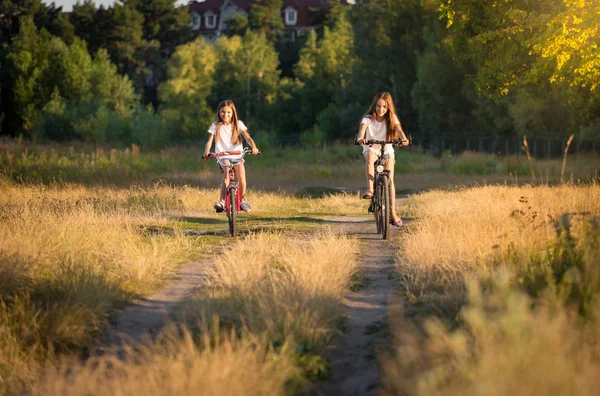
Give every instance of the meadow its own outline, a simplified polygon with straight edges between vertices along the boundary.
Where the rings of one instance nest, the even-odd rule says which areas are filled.
[[[594,183],[528,187],[490,186],[424,193],[411,199],[407,209],[414,218],[398,242],[397,266],[404,285],[403,292],[407,302],[405,308],[390,315],[390,326],[395,344],[394,352],[383,357],[385,394],[438,395],[476,394],[507,395],[545,394],[566,395],[574,394],[595,395],[600,384],[595,374],[600,370],[600,209],[600,184]]]
[[[201,387],[208,394],[302,394],[305,382],[326,379],[328,368],[321,354],[334,333],[343,331],[342,297],[352,288],[359,267],[358,248],[351,236],[337,235],[323,225],[322,215],[365,215],[367,205],[358,198],[364,175],[357,147],[336,146],[320,150],[276,150],[248,159],[251,213],[240,218],[242,237],[232,242],[222,234],[227,220],[212,209],[219,177],[215,164],[199,160],[197,148],[176,148],[148,154],[136,148],[108,150],[9,143],[0,152],[0,394],[93,394],[111,392],[117,395],[178,393],[191,395]],[[390,313],[389,328],[395,346],[390,354],[381,354],[383,391],[408,394],[513,393],[529,387],[539,393],[597,389],[600,331],[598,306],[600,226],[599,186],[592,180],[600,167],[598,158],[569,158],[563,183],[550,183],[561,178],[562,161],[534,162],[535,185],[527,157],[502,158],[476,154],[437,158],[417,152],[405,152],[397,164],[399,193],[405,189],[414,193],[401,213],[407,224],[396,244],[399,291],[405,301],[404,310]],[[181,310],[182,325],[168,329],[142,347],[98,357],[89,356],[116,309],[164,284],[180,264],[204,257],[216,258],[205,285]],[[535,381],[538,367],[554,380],[545,382]]]

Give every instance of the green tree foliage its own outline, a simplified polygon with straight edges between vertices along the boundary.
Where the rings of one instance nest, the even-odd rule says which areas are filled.
[[[472,115],[474,105],[465,95],[463,90],[466,85],[465,78],[466,70],[464,66],[454,61],[445,30],[445,21],[440,20],[437,16],[437,4],[430,2],[422,2],[425,23],[423,34],[426,45],[424,51],[417,55],[417,78],[411,92],[412,103],[417,115],[420,136],[426,135],[435,136],[451,133],[455,136],[462,133],[471,133],[479,127],[475,125]]]
[[[511,0],[500,2],[481,2],[466,0],[453,1],[445,0],[440,3],[441,14],[447,21],[449,36],[453,43],[455,59],[472,69],[471,76],[477,95],[488,97],[483,100],[496,100],[505,107],[513,118],[516,129],[520,131],[531,130],[546,134],[550,131],[559,130],[570,133],[582,126],[593,122],[599,116],[598,85],[600,51],[598,45],[600,38],[600,5],[597,1],[581,0],[551,0],[544,2],[532,2],[524,0]],[[552,109],[553,117],[546,117],[547,109]],[[561,102],[567,105],[556,106]]]
[[[113,8],[109,10],[108,32],[107,37],[107,48],[112,60],[117,66],[119,73],[128,75],[140,93],[145,85],[145,78],[148,72],[146,66],[145,57],[147,52],[152,44],[143,39],[143,27],[144,17],[136,8],[136,2],[131,0],[121,4],[116,3]]]
[[[84,0],[83,3],[78,2],[73,5],[73,9],[71,15],[71,21],[74,27],[75,34],[86,42],[92,51],[98,47],[97,37],[99,33],[96,18],[97,9],[94,0]]]
[[[180,136],[186,138],[196,138],[204,135],[214,117],[214,113],[208,105],[207,100],[213,89],[217,55],[217,51],[213,45],[205,41],[203,37],[198,37],[197,39],[187,44],[179,46],[176,51],[168,62],[167,72],[168,78],[158,88],[159,97],[162,103],[161,113],[165,119],[169,120],[178,126]]]
[[[280,73],[278,69],[278,57],[273,45],[268,40],[264,34],[248,30],[244,36],[223,37],[219,39],[216,45],[217,53],[217,64],[215,76],[215,85],[209,102],[213,108],[221,101],[228,98],[235,102],[240,117],[251,126],[260,124],[269,126],[273,121],[272,112],[266,111],[273,105],[276,96]]]
[[[127,116],[138,99],[128,78],[119,75],[115,66],[109,60],[106,50],[100,50],[92,61],[85,42],[76,37],[71,45],[65,44],[60,38],[50,36],[45,30],[37,31],[30,16],[23,19],[20,32],[14,39],[7,57],[7,67],[3,69],[3,78],[14,82],[7,88],[11,89],[11,97],[15,129],[31,137],[36,123],[46,125],[49,129],[37,128],[37,136],[61,139],[77,137],[77,131],[57,128],[63,121],[50,125],[48,120],[40,120],[38,113],[43,110],[53,120],[64,114],[62,102],[69,108],[87,103],[95,103],[92,107],[96,109],[103,107],[122,116]]]
[[[282,0],[257,0],[252,6],[248,16],[248,28],[266,36],[269,42],[274,43],[279,39],[284,26],[281,14],[281,10],[283,6]]]
[[[312,129],[318,119],[319,127],[328,138],[337,138],[344,135],[338,106],[343,92],[348,86],[352,77],[352,72],[354,64],[352,27],[342,12],[338,17],[332,28],[324,27],[322,39],[318,39],[316,32],[310,32],[305,45],[300,52],[300,58],[294,69],[295,80],[286,84],[281,94],[280,113],[286,114],[286,119],[280,125],[285,124],[289,125],[292,133],[296,133]]]
[[[190,18],[186,7],[176,7],[176,0],[148,0],[136,2],[136,8],[144,18],[143,27],[143,40],[150,44],[147,49],[144,58],[147,68],[144,83],[144,101],[158,105],[157,89],[160,83],[166,79],[167,60],[174,52],[177,46],[187,42],[191,39]]]
[[[22,132],[27,136],[31,135],[36,110],[42,107],[49,99],[52,92],[45,83],[44,76],[48,71],[50,66],[48,57],[50,50],[50,36],[45,30],[39,33],[33,22],[33,18],[29,16],[22,19],[19,33],[14,38],[7,57],[6,66],[2,71],[3,79],[7,84],[3,86],[11,92],[11,123],[10,127]]]
[[[143,30],[143,39],[149,42],[156,40],[160,45],[161,51],[166,55],[172,54],[177,46],[189,41],[191,37],[191,33],[190,18],[186,7],[178,7],[175,0],[147,0],[143,1],[137,1],[136,8],[144,17]]]
[[[354,29],[357,64],[355,75],[358,86],[352,96],[362,97],[366,106],[377,92],[385,90],[390,92],[396,102],[396,106],[401,119],[409,130],[416,127],[416,115],[412,107],[411,92],[417,76],[416,66],[418,54],[422,53],[425,45],[423,37],[423,28],[425,24],[425,19],[422,2],[427,0],[377,0],[367,1],[359,0],[350,10],[350,16]]]

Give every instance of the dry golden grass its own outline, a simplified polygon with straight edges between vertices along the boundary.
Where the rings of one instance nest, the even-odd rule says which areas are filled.
[[[532,300],[526,295],[515,290],[506,278],[499,282],[494,293],[482,293],[475,282],[470,282],[469,305],[462,312],[463,325],[458,330],[451,332],[437,319],[426,321],[424,334],[416,330],[411,323],[402,318],[402,312],[393,312],[393,331],[395,348],[382,361],[382,395],[479,395],[502,396],[547,395],[569,396],[574,395],[597,395],[600,387],[600,322],[600,305],[594,305],[595,317],[583,324],[575,311],[548,302],[535,304],[536,308],[532,310]]]
[[[204,289],[193,304],[186,309],[184,315],[192,320],[202,316],[219,315],[221,319],[246,328],[253,334],[266,334],[269,341],[282,343],[290,340],[316,351],[326,342],[342,312],[342,300],[350,285],[351,279],[357,268],[356,256],[358,249],[354,240],[329,234],[298,238],[287,237],[276,233],[256,234],[236,243],[216,259]]]
[[[600,384],[597,374],[600,370],[600,229],[600,185],[576,185],[526,187],[486,187],[449,192],[432,192],[416,197],[411,210],[417,218],[403,236],[397,262],[404,279],[409,303],[405,312],[392,312],[390,317],[394,346],[389,354],[382,356],[383,378],[383,394],[424,395],[555,395],[595,395]],[[420,328],[415,327],[415,317],[433,313],[437,319],[416,320]]]
[[[98,331],[107,324],[109,313],[135,296],[149,293],[179,264],[199,254],[199,248],[193,240],[177,233],[167,237],[148,237],[143,231],[143,224],[168,221],[160,214],[172,204],[151,197],[144,202],[145,193],[73,187],[57,188],[6,185],[1,186],[0,204],[0,389],[17,389],[34,379],[37,362],[53,359],[56,354],[79,350],[92,344]]]
[[[335,329],[335,323],[342,311],[342,299],[349,286],[351,275],[355,272],[357,248],[353,240],[328,234],[298,239],[269,233],[253,235],[238,241],[216,258],[216,266],[209,272],[207,284],[197,300],[185,309],[184,315],[193,327],[200,319],[202,328],[200,342],[194,342],[188,331],[167,330],[156,340],[139,349],[126,351],[125,358],[110,355],[90,360],[83,365],[66,363],[59,368],[47,370],[41,380],[33,385],[32,394],[94,395],[107,393],[121,395],[205,394],[210,395],[283,395],[300,390],[302,370],[313,369],[310,359],[302,359],[302,355],[318,353]],[[228,336],[223,336],[219,328],[231,329]],[[317,355],[316,364],[322,362]]]
[[[31,395],[112,395],[116,396],[153,395],[205,395],[224,396],[245,395],[254,396],[286,394],[286,387],[290,378],[297,374],[286,346],[274,353],[265,340],[251,335],[239,339],[233,334],[228,335],[206,332],[196,342],[187,330],[181,335],[172,329],[163,333],[156,343],[125,351],[125,357],[108,356],[89,360],[84,365],[76,366],[65,364],[57,369],[48,370],[44,376],[31,391]]]
[[[62,355],[80,351],[93,344],[98,333],[108,322],[110,312],[136,296],[147,294],[159,285],[179,264],[202,254],[203,245],[193,237],[187,237],[178,230],[180,217],[216,218],[212,205],[218,191],[183,187],[174,188],[158,184],[148,188],[135,187],[123,189],[101,187],[91,188],[72,185],[52,186],[24,186],[4,181],[0,185],[0,392],[19,393],[33,382],[41,365],[49,365]],[[237,323],[241,320],[256,334],[268,334],[271,343],[275,338],[282,342],[294,338],[315,344],[321,342],[331,329],[341,294],[354,267],[352,242],[331,236],[305,241],[297,246],[284,236],[272,234],[268,236],[252,236],[248,241],[237,241],[237,251],[245,251],[241,247],[256,243],[262,255],[272,249],[286,268],[279,277],[272,274],[271,287],[265,278],[261,280],[266,294],[243,295],[236,291],[236,304],[240,303]],[[304,200],[288,195],[256,191],[249,194],[254,200],[254,212],[274,219],[308,215],[312,213],[352,213],[356,199],[346,194]],[[276,321],[253,315],[260,309],[269,310]],[[318,279],[318,269],[330,272],[327,286]],[[157,235],[148,232],[148,228],[175,230]],[[324,251],[338,252],[339,266],[332,265],[333,257]],[[234,252],[226,252],[225,261],[234,263]],[[283,255],[283,246],[287,246],[290,255]],[[229,293],[238,286],[227,285]],[[258,265],[244,258],[250,267]],[[321,254],[322,260],[315,260],[315,254]],[[343,245],[344,252],[332,245]],[[253,301],[241,303],[241,298]],[[271,303],[281,297],[277,305]],[[263,259],[251,253],[258,261]]]
[[[407,293],[412,302],[427,302],[439,298],[442,305],[449,304],[451,309],[455,309],[461,304],[460,295],[464,293],[463,280],[466,274],[475,273],[479,276],[492,275],[497,268],[496,264],[510,261],[519,266],[519,260],[508,257],[515,254],[525,257],[536,254],[556,238],[555,221],[566,213],[571,214],[572,220],[571,228],[575,235],[582,235],[586,217],[600,215],[600,200],[591,198],[600,196],[600,184],[578,186],[564,185],[553,187],[543,186],[531,187],[487,186],[465,189],[455,192],[434,191],[416,196],[411,200],[409,209],[416,217],[402,237],[397,258],[398,268],[406,281]]]

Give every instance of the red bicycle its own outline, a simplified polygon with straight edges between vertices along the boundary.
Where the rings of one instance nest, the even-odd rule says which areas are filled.
[[[242,162],[245,155],[252,152],[252,150],[246,147],[243,151],[230,151],[218,153],[210,153],[203,159],[216,158],[218,163],[222,168],[226,168],[229,176],[229,182],[226,187],[225,202],[225,210],[228,217],[229,227],[229,231],[232,237],[236,237],[238,233],[236,222],[238,212],[241,210],[241,198],[239,191],[239,184],[235,177],[236,173],[234,167],[238,165]]]

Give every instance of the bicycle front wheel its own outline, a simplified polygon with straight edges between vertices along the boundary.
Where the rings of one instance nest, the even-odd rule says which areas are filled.
[[[372,204],[374,207],[374,213],[376,225],[376,230],[377,234],[381,233],[382,228],[382,216],[383,218],[382,209],[382,188],[380,176],[376,176],[374,192],[373,200]]]
[[[391,215],[391,203],[390,190],[389,179],[388,175],[384,174],[381,177],[381,182],[382,194],[381,199],[382,205],[381,234],[383,239],[388,239],[390,231],[390,227],[389,227]]]
[[[237,237],[237,227],[236,223],[237,211],[237,200],[236,202],[237,188],[231,188],[228,193],[229,195],[229,212],[228,214],[230,235],[233,237]]]

